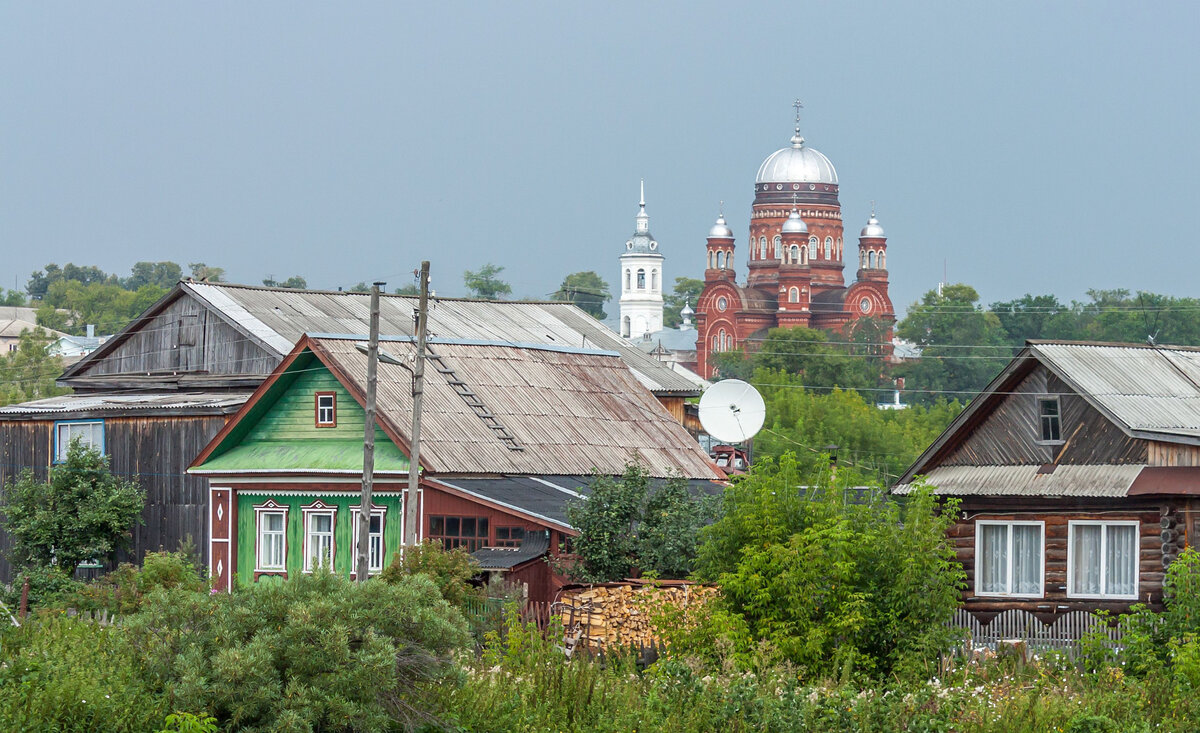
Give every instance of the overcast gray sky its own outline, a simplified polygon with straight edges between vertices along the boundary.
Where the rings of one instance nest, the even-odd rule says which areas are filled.
[[[442,295],[462,294],[462,271],[490,261],[503,266],[516,296],[546,296],[571,271],[594,269],[616,287],[617,256],[634,225],[639,179],[644,177],[652,230],[666,257],[667,276],[702,276],[705,235],[723,198],[743,269],[753,178],[762,158],[788,143],[795,97],[805,100],[803,134],[838,167],[846,230],[856,237],[874,198],[888,235],[893,299],[901,310],[941,279],[944,260],[951,280],[973,284],[988,302],[1034,292],[1081,299],[1088,288],[1126,288],[1195,296],[1200,112],[1200,3],[1064,3],[592,3],[22,3],[0,4],[0,234],[5,247],[0,282],[7,288],[47,262],[92,264],[125,274],[135,260],[205,261],[240,283],[301,273],[314,288],[380,279],[402,286],[422,258],[432,259],[434,287]]]

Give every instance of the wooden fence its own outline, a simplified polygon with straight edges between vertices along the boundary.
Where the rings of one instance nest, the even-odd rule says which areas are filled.
[[[1080,639],[1087,633],[1098,631],[1106,635],[1112,647],[1119,647],[1123,634],[1121,625],[1111,626],[1106,619],[1084,611],[1073,611],[1059,616],[1052,624],[1045,624],[1028,611],[1013,609],[1002,612],[988,622],[983,623],[966,610],[959,609],[950,623],[951,627],[964,629],[968,633],[967,644],[977,647],[985,646],[994,650],[1000,642],[1023,641],[1030,649],[1053,650],[1073,656],[1077,654]]]

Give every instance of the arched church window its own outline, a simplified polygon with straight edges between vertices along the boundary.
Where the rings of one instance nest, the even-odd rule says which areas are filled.
[[[767,240],[765,236],[759,238],[759,258],[764,260],[767,256]]]
[[[819,240],[814,236],[809,238],[808,253],[808,260],[810,261],[817,258],[817,251]]]
[[[799,289],[796,287],[791,287],[789,291],[789,295],[788,300],[792,303],[799,303]]]
[[[631,270],[627,269],[625,271],[625,290],[627,291],[631,289]]]
[[[798,245],[793,244],[790,248],[790,259],[792,263],[798,263],[800,260],[800,249]]]
[[[876,264],[876,254],[873,250],[868,253],[868,268],[874,269]]]
[[[658,285],[658,272],[656,268],[651,271],[651,284],[650,286],[652,291],[657,291],[659,286]]]
[[[719,335],[714,335],[712,339],[712,349],[715,353],[720,350],[719,345]]]
[[[773,240],[774,249],[772,255],[777,258],[782,258],[781,237],[777,235]]]
[[[725,265],[724,254],[723,250],[716,253],[716,269],[723,269]]]
[[[726,268],[731,269],[733,268],[733,262],[734,254],[732,250],[726,251]]]
[[[637,269],[637,289],[642,290],[646,289],[646,274],[644,269]]]
[[[878,256],[879,258],[879,269],[886,269],[886,251],[880,251]]]
[[[826,237],[825,242],[824,250],[824,255],[826,260],[832,259],[832,250],[833,242],[832,237]]]

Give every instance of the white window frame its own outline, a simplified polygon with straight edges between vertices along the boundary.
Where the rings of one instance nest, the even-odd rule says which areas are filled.
[[[87,426],[91,428],[89,440],[83,441],[89,447],[96,448],[101,455],[105,454],[105,443],[106,435],[104,420],[73,420],[55,421],[54,426],[54,463],[61,463],[66,461],[71,441],[75,436],[71,436],[71,429]],[[99,431],[99,444],[95,443],[95,429],[98,425]],[[67,428],[67,435],[64,441],[61,434],[63,428]]]
[[[303,521],[303,572],[310,573],[314,571],[313,554],[310,550],[312,534],[312,521],[315,516],[330,516],[330,546],[329,567],[331,571],[335,564],[336,556],[336,520],[337,506],[329,505],[319,499],[312,504],[301,508]]]
[[[382,571],[386,563],[387,550],[385,537],[386,515],[387,507],[372,504],[371,515],[380,518],[379,543],[379,565],[373,564],[370,555],[370,547],[368,547],[368,575],[372,575]],[[356,575],[358,558],[359,525],[361,510],[361,504],[350,507],[352,527],[352,549],[354,560],[350,575]]]
[[[974,540],[975,548],[975,572],[973,582],[975,595],[981,597],[1030,598],[1045,598],[1045,567],[1046,557],[1045,522],[1029,520],[976,520]],[[979,541],[981,536],[980,527],[990,525],[1008,526],[1006,549],[1006,588],[1013,588],[1013,526],[1039,526],[1040,533],[1039,591],[1035,594],[1030,594],[1007,592],[985,592],[980,590],[980,583],[983,555],[981,545]]]
[[[255,573],[286,573],[287,563],[287,521],[289,506],[276,503],[272,498],[263,504],[254,506],[255,518]],[[277,566],[269,566],[263,562],[264,548],[263,540],[265,525],[265,517],[269,514],[283,516],[282,547],[282,563]]]
[[[336,416],[337,396],[336,392],[328,391],[319,391],[314,394],[315,404],[315,427],[322,428],[327,428],[336,427],[337,423]],[[321,404],[323,398],[328,398],[330,403],[327,407]],[[327,413],[329,419],[323,419],[323,413]]]
[[[1140,588],[1140,522],[1136,520],[1068,520],[1067,584],[1067,597],[1072,598],[1093,599],[1138,600]],[[1131,526],[1135,528],[1134,551],[1134,593],[1127,595],[1106,593],[1096,594],[1083,594],[1074,592],[1074,538],[1076,526],[1102,526],[1100,559],[1101,563],[1100,576],[1102,587],[1106,586],[1108,526]]]

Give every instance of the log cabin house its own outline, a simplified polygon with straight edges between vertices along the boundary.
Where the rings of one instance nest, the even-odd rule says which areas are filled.
[[[550,600],[563,582],[542,558],[578,532],[568,522],[566,504],[587,496],[589,475],[620,475],[629,461],[637,461],[655,478],[680,476],[693,481],[697,490],[720,490],[713,482],[723,478],[704,451],[638,381],[617,352],[539,344],[494,343],[439,337],[430,341],[424,390],[418,536],[473,551],[485,569],[527,584],[532,600]],[[306,335],[194,461],[189,473],[210,479],[211,534],[208,540],[212,573],[219,588],[312,570],[319,564],[352,576],[361,496],[367,357],[361,335]],[[404,531],[412,408],[411,360],[416,350],[411,337],[384,337],[380,344],[370,567],[379,572],[399,548]]]
[[[43,480],[72,438],[79,438],[108,454],[114,472],[137,479],[146,491],[145,524],[135,528],[129,560],[139,561],[146,551],[173,550],[191,538],[207,563],[208,483],[202,476],[187,475],[187,467],[253,391],[289,353],[304,332],[367,334],[370,294],[296,290],[184,281],[96,350],[68,368],[57,382],[74,390],[70,395],[0,408],[0,492],[26,468]],[[490,342],[504,341],[616,351],[635,377],[680,423],[685,420],[685,399],[699,395],[701,388],[623,339],[574,305],[560,302],[493,302],[432,298],[428,326],[434,336]],[[386,295],[381,298],[381,333],[390,336],[412,336],[415,297]],[[0,531],[0,583],[11,579],[8,537]]]
[[[964,609],[982,624],[1004,611],[1026,611],[1048,625],[1066,613],[1106,609],[1120,614],[1138,602],[1161,608],[1164,570],[1186,544],[1194,544],[1200,532],[1200,349],[1143,345],[1031,341],[909,468],[892,491],[904,495],[922,476],[939,494],[962,501],[951,536],[968,578],[963,594]]]

